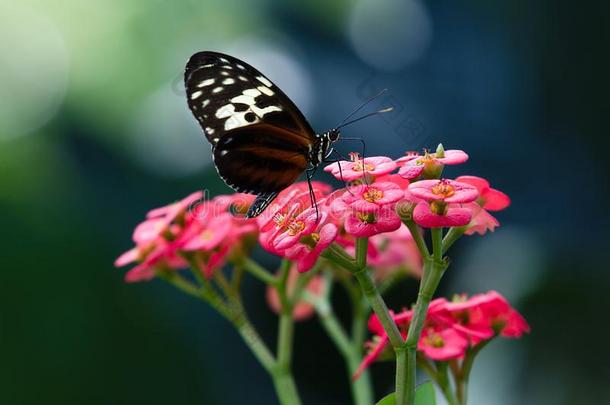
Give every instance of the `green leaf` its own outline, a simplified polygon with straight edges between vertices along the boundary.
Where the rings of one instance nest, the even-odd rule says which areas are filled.
[[[415,400],[415,405],[436,405],[435,395],[435,391],[432,382],[426,382],[417,387],[416,391]],[[376,405],[395,405],[395,393],[391,393],[379,401]]]
[[[395,393],[392,393],[388,395],[380,400],[376,405],[395,405]]]
[[[424,383],[417,387],[416,392],[415,401],[415,405],[436,405],[435,392],[432,382],[428,381],[428,382]]]

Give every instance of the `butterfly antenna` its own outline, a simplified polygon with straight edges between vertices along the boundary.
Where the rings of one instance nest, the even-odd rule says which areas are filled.
[[[374,100],[387,92],[387,88],[383,88],[380,92],[369,98],[362,103],[346,116],[342,122],[336,127],[339,128],[343,126],[344,126],[345,122],[348,120],[355,114],[363,108],[368,104]]]
[[[343,123],[335,129],[339,129],[346,126],[364,119],[372,116],[376,115],[393,111],[393,107],[388,107],[377,111],[366,114],[365,115],[350,121]],[[343,138],[341,139],[345,139],[347,138]]]

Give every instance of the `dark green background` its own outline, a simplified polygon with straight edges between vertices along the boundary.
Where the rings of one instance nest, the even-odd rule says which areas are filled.
[[[113,258],[131,246],[131,231],[147,210],[204,188],[216,193],[227,191],[210,164],[209,150],[187,111],[179,79],[186,57],[202,48],[235,53],[243,58],[254,51],[270,73],[304,109],[312,125],[321,131],[334,125],[373,88],[388,88],[398,115],[372,119],[347,129],[344,133],[365,138],[370,153],[391,155],[444,142],[447,148],[466,149],[472,159],[449,174],[480,174],[513,197],[512,208],[498,215],[502,225],[494,234],[460,241],[453,250],[453,265],[439,293],[499,291],[509,297],[531,323],[533,333],[520,341],[495,342],[486,350],[475,367],[471,404],[589,404],[610,402],[608,341],[609,277],[607,261],[608,141],[608,4],[561,1],[408,1],[407,14],[388,24],[363,25],[374,39],[385,34],[392,40],[371,45],[388,51],[378,62],[360,58],[349,29],[361,1],[125,1],[111,0],[48,2],[30,0],[0,5],[0,331],[0,404],[213,404],[234,403],[275,404],[271,383],[231,328],[210,309],[157,281],[127,286],[122,280],[124,271],[112,268]],[[297,327],[295,373],[306,404],[344,404],[350,400],[342,363],[314,319]],[[266,340],[273,342],[276,321],[263,300],[263,286],[250,280],[246,285],[247,307]],[[413,62],[388,70],[393,60],[403,61],[418,30],[409,31],[422,17],[430,36]],[[392,388],[392,366],[384,363],[372,367],[378,396]],[[389,298],[396,309],[414,300],[414,283],[407,283]],[[381,0],[378,7],[400,9],[399,0]],[[274,258],[261,253],[258,259],[271,267]],[[276,63],[277,52],[293,64]],[[345,153],[356,146],[345,143],[339,147]]]

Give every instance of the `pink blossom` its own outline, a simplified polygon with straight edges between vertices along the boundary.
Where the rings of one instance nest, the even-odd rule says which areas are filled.
[[[479,195],[477,202],[481,207],[488,211],[498,211],[507,208],[510,204],[510,198],[504,193],[498,190],[491,188],[489,182],[483,178],[472,176],[460,176],[455,180],[459,182],[469,184],[477,188]]]
[[[346,231],[353,236],[358,237],[369,237],[381,233],[394,231],[400,227],[401,223],[400,217],[396,213],[393,207],[385,206],[373,213],[366,213],[355,211],[352,212],[347,215],[344,226]]]
[[[492,337],[496,334],[506,337],[520,337],[525,333],[530,333],[530,328],[526,321],[517,311],[513,309],[505,298],[495,291],[491,291],[485,294],[477,294],[468,299],[464,296],[458,297],[455,301],[446,303],[446,308],[456,322],[455,328],[463,332],[469,336],[473,345],[478,343],[479,341],[488,339]]]
[[[206,276],[210,277],[214,270],[222,266],[232,249],[241,249],[241,239],[258,231],[253,220],[238,219],[228,212],[239,195],[229,196],[220,196],[211,201],[199,201],[204,194],[197,192],[176,203],[150,211],[147,215],[147,219],[136,227],[133,237],[136,247],[126,252],[115,261],[115,266],[123,266],[136,261],[137,265],[126,274],[125,279],[130,282],[149,280],[155,277],[157,271],[176,270],[190,266],[183,256],[188,254],[196,259],[198,266]]]
[[[414,179],[421,175],[424,170],[440,173],[443,165],[453,165],[462,163],[468,160],[468,155],[464,152],[460,150],[445,150],[443,158],[438,158],[436,153],[426,153],[422,156],[413,152],[407,152],[406,156],[399,158],[396,162],[400,167],[399,174],[405,178],[410,179]]]
[[[300,241],[300,239],[313,233],[319,223],[325,223],[327,218],[326,212],[317,210],[318,212],[313,208],[309,208],[300,214],[286,225],[286,231],[277,235],[274,239],[272,243],[277,250],[281,251],[291,247]]]
[[[498,335],[510,338],[515,337],[520,337],[525,333],[529,333],[530,328],[526,321],[517,311],[513,309],[501,295],[494,291],[483,294],[474,295],[469,299],[465,296],[458,296],[455,300],[450,302],[443,298],[437,298],[430,303],[418,345],[418,349],[426,358],[436,361],[443,361],[462,358],[469,346],[473,346],[484,340],[488,340]],[[367,344],[368,350],[360,366],[354,376],[355,379],[371,364],[382,356],[389,347],[389,339],[379,320],[375,314],[369,318],[368,329],[374,334],[372,341]],[[398,327],[404,340],[414,313],[410,310],[405,310],[399,313],[389,312],[392,318]]]
[[[447,203],[465,203],[473,201],[479,196],[476,187],[466,183],[461,183],[453,180],[445,179],[440,180],[424,180],[409,184],[408,190],[411,194],[426,201],[430,202],[441,201]]]
[[[472,214],[472,218],[465,232],[466,235],[471,235],[475,233],[479,233],[480,235],[484,235],[488,231],[493,232],[498,225],[499,227],[499,223],[496,218],[476,203],[472,202],[473,203],[468,203],[466,207],[470,209]]]
[[[437,361],[445,361],[460,358],[464,356],[465,352],[469,345],[468,340],[461,334],[451,327],[438,329],[430,327],[424,329],[418,344],[418,350],[424,353],[427,358]]]
[[[359,179],[363,177],[367,174],[373,176],[380,176],[392,172],[397,166],[395,162],[388,157],[382,156],[361,158],[357,153],[351,153],[350,155],[351,161],[341,161],[333,163],[325,167],[324,171],[329,172],[337,179],[343,181],[351,181]]]
[[[285,252],[285,256],[292,260],[295,260],[297,264],[297,270],[300,272],[305,272],[311,269],[315,264],[318,258],[324,249],[334,241],[337,236],[338,230],[336,226],[332,223],[328,223],[323,225],[319,224],[319,230],[310,234],[289,248]]]
[[[382,207],[397,202],[404,196],[404,192],[395,183],[389,182],[376,182],[370,185],[365,184],[350,188],[343,196],[344,201],[353,209],[360,212],[369,213],[373,213]]]
[[[188,251],[203,250],[210,250],[215,248],[221,244],[227,237],[231,231],[232,223],[232,215],[228,213],[224,213],[224,214],[211,218],[209,222],[204,225],[199,223],[195,226],[191,227],[192,231],[189,233],[185,234],[182,246],[182,250]]]
[[[440,214],[433,212],[434,205],[424,202],[420,202],[415,208],[413,212],[413,220],[422,227],[428,228],[451,227],[465,226],[470,223],[472,212],[467,208],[463,208],[455,204],[444,206],[444,213]]]

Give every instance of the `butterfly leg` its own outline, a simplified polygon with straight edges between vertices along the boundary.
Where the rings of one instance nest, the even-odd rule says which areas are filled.
[[[315,207],[316,213],[316,223],[318,222],[319,218],[319,214],[316,197],[313,188],[311,181],[318,167],[314,167],[306,170],[306,176],[309,188],[309,190],[310,200],[313,207]]]
[[[342,155],[342,154],[335,149],[334,148],[331,152],[335,154],[339,157],[335,160],[325,160],[322,162],[327,163],[337,163],[339,169],[341,180],[342,181],[344,182],[346,190],[352,195],[354,195],[353,194],[350,189],[348,182],[344,179],[340,162],[340,159],[346,160],[350,160],[346,158]]]

